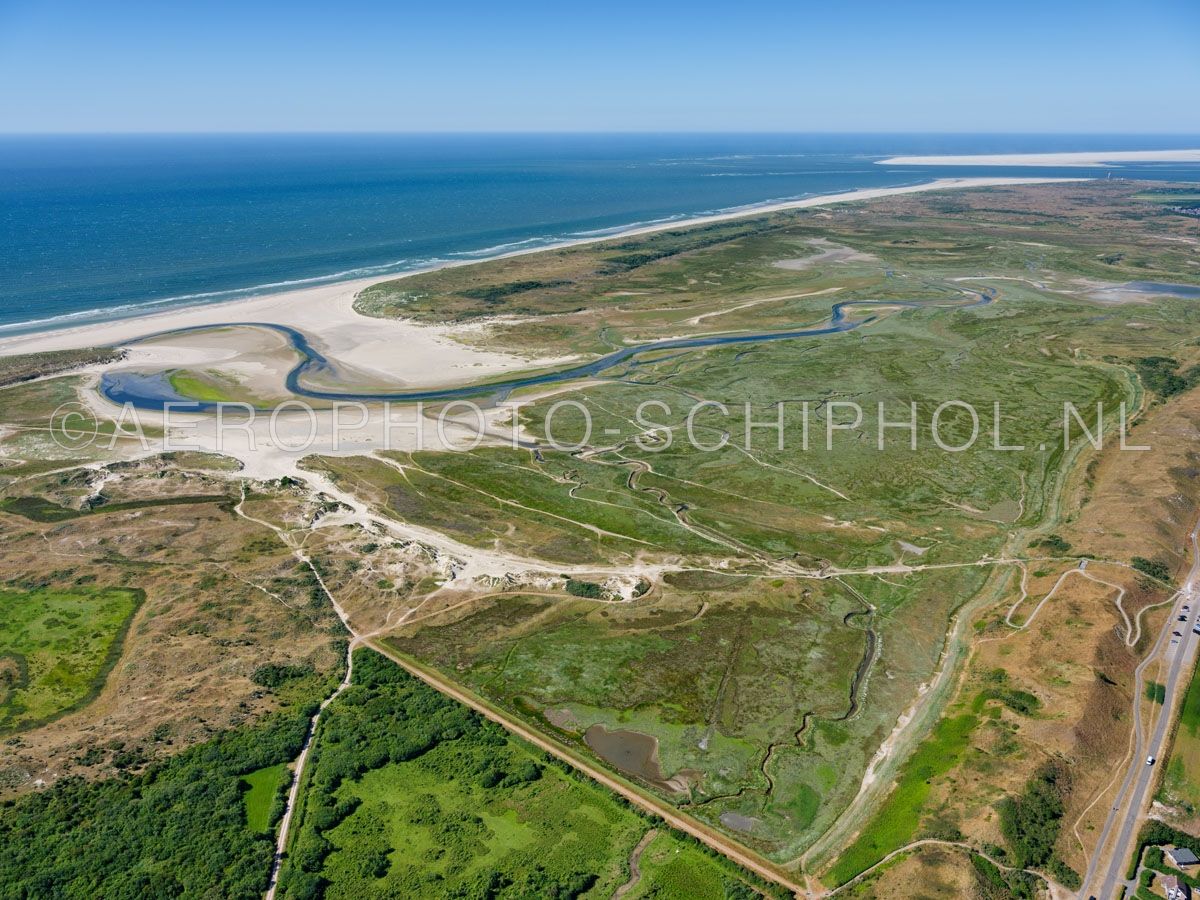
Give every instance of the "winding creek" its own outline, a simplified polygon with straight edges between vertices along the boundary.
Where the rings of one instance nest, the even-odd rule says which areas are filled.
[[[135,343],[193,332],[209,331],[225,327],[254,327],[272,330],[284,335],[302,358],[286,375],[286,388],[295,396],[325,401],[368,402],[380,401],[401,402],[445,401],[484,397],[502,399],[517,389],[565,382],[598,375],[635,358],[660,351],[684,350],[795,339],[848,332],[878,320],[874,314],[855,319],[847,317],[846,309],[856,306],[965,309],[993,302],[996,292],[989,288],[972,293],[977,299],[970,303],[950,306],[939,302],[892,300],[850,300],[834,304],[827,324],[779,331],[750,332],[667,339],[624,347],[591,361],[553,371],[490,382],[453,387],[403,391],[333,391],[305,386],[304,379],[314,375],[337,376],[336,365],[315,348],[302,332],[289,326],[264,322],[249,322],[199,326],[151,334],[128,343]],[[159,412],[168,404],[181,411],[213,412],[221,405],[217,402],[192,400],[177,393],[171,386],[166,373],[105,372],[100,383],[100,393],[114,403]]]

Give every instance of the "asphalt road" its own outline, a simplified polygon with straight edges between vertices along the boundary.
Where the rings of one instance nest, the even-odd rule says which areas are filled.
[[[1153,650],[1136,670],[1136,701],[1134,706],[1135,752],[1120,790],[1109,813],[1089,867],[1080,896],[1109,900],[1120,895],[1124,880],[1124,872],[1133,851],[1133,841],[1153,784],[1157,767],[1166,763],[1163,758],[1178,693],[1187,689],[1200,639],[1191,632],[1200,617],[1200,548],[1197,537],[1198,526],[1191,534],[1193,562],[1186,581]],[[1164,646],[1167,670],[1164,682],[1165,696],[1149,740],[1143,742],[1141,724],[1141,698],[1144,693],[1144,673],[1163,653]],[[1107,868],[1102,880],[1098,880],[1096,871],[1115,829],[1116,834]],[[1191,606],[1185,622],[1178,622],[1181,605]],[[1156,757],[1155,765],[1147,765],[1147,756]],[[1179,631],[1183,637],[1174,638],[1173,631]]]

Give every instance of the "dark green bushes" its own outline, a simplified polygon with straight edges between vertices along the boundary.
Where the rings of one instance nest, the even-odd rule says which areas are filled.
[[[1153,356],[1140,358],[1135,361],[1135,369],[1146,387],[1164,399],[1189,390],[1200,383],[1200,366],[1194,366],[1183,372],[1179,372],[1179,361],[1171,357]]]
[[[1034,543],[1033,546],[1043,548],[1053,552],[1066,554],[1071,548],[1071,544],[1058,535],[1049,535]]]
[[[603,599],[606,595],[604,590],[601,585],[595,583],[569,578],[566,583],[566,589],[568,593],[574,596],[591,599]]]
[[[1162,562],[1145,558],[1136,556],[1131,559],[1131,564],[1134,569],[1151,578],[1166,582],[1170,582],[1171,571],[1167,564]]]
[[[90,782],[71,777],[40,793],[2,804],[0,813],[0,895],[15,897],[91,897],[126,898],[176,896],[258,898],[266,888],[273,852],[272,836],[246,829],[241,776],[264,767],[289,761],[299,754],[314,707],[271,716],[260,726],[229,732],[153,766],[139,776]]]
[[[536,290],[551,289],[561,287],[570,286],[573,282],[562,280],[526,280],[477,288],[468,288],[459,292],[462,296],[492,304],[496,304],[511,296]]]
[[[1065,800],[1070,790],[1070,778],[1065,766],[1053,762],[1044,765],[1027,784],[1022,794],[1016,797],[1007,798],[997,806],[1001,821],[1001,831],[1010,848],[1016,866],[1023,869],[1033,867],[1042,868],[1068,887],[1077,886],[1080,880],[1078,875],[1055,856],[1054,850],[1059,834],[1065,809]]]

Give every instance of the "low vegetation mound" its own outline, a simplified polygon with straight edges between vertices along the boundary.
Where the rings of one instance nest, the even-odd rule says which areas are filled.
[[[142,592],[134,589],[46,588],[31,590],[0,590],[0,697],[0,735],[21,731],[51,720],[85,704],[99,692],[108,673],[120,654],[121,638],[143,598]]]
[[[1057,857],[1055,849],[1065,812],[1065,802],[1071,787],[1069,772],[1065,766],[1055,761],[1043,766],[1027,784],[1021,794],[1007,798],[996,807],[1000,815],[1001,831],[1012,853],[1016,866],[1023,869],[1036,868],[1045,870],[1059,882],[1071,889],[1081,886],[1080,876]]]
[[[0,387],[44,377],[84,366],[111,363],[123,358],[124,351],[108,348],[83,348],[85,349],[58,351],[4,357],[0,358]]]
[[[1139,357],[1135,364],[1136,369],[1145,386],[1163,399],[1188,391],[1200,383],[1200,366],[1193,366],[1180,373],[1180,363],[1176,358],[1164,356]]]

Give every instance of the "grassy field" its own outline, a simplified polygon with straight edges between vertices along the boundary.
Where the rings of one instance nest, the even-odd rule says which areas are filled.
[[[98,692],[120,653],[123,634],[144,596],[134,589],[44,589],[31,591],[0,590],[0,734],[23,730],[51,720],[86,703]]]
[[[1160,191],[1145,191],[1135,195],[1132,199],[1168,204],[1200,203],[1200,192],[1183,190],[1162,190]]]
[[[932,734],[909,759],[902,768],[897,786],[858,840],[843,853],[829,873],[829,880],[836,885],[840,885],[913,839],[917,832],[931,779],[950,770],[962,756],[979,721],[976,715],[968,712],[943,718],[937,725]]]
[[[189,399],[207,402],[231,402],[236,399],[216,377],[206,374],[199,374],[188,371],[176,371],[171,374],[169,378],[170,385],[179,395]]]
[[[713,859],[711,855],[689,843],[684,843],[665,833],[658,833],[646,847],[639,861],[641,879],[623,896],[636,900],[723,900],[731,896],[728,867]]]
[[[270,816],[280,786],[288,775],[288,770],[286,762],[259,769],[242,777],[247,789],[243,795],[243,801],[245,806],[247,827],[254,832],[266,832],[271,825]]]
[[[1196,670],[1187,691],[1176,730],[1159,798],[1164,803],[1182,808],[1188,818],[1195,818],[1200,811],[1200,670]]]

